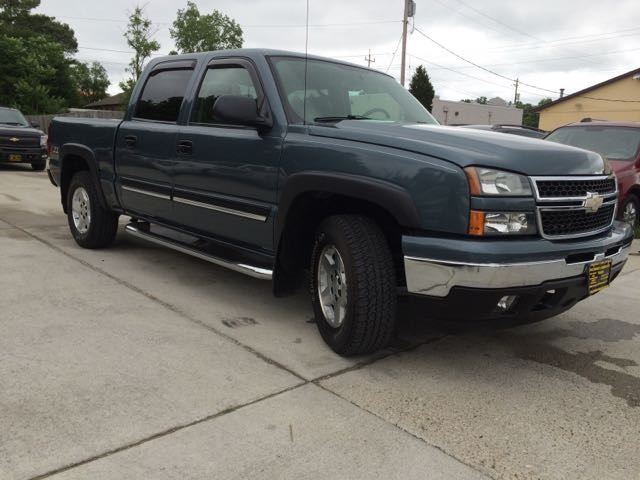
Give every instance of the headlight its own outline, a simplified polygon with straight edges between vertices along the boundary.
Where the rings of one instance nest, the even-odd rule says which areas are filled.
[[[45,147],[47,146],[48,136],[46,135],[41,135],[40,138],[40,145],[41,147]]]
[[[480,167],[468,167],[464,169],[468,179],[471,194],[477,196],[532,196],[532,190],[528,178],[518,174]]]
[[[535,218],[533,213],[525,212],[486,212],[471,210],[468,233],[471,235],[480,236],[522,235],[531,235],[536,233]]]

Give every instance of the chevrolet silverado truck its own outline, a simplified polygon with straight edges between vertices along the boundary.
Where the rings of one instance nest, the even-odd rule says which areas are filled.
[[[597,153],[544,141],[438,125],[426,109],[390,76],[367,68],[318,57],[261,49],[242,49],[156,58],[149,63],[134,89],[123,121],[55,118],[49,131],[50,177],[59,190],[73,239],[84,248],[105,248],[115,239],[119,216],[132,217],[123,230],[135,236],[272,283],[276,297],[294,291],[309,271],[311,297],[319,333],[334,351],[343,355],[363,354],[385,347],[393,332],[399,293],[418,303],[425,317],[474,321],[532,322],[556,315],[607,286],[623,269],[633,238],[629,225],[616,221],[617,183],[608,163]]]
[[[29,163],[35,171],[41,171],[45,169],[47,157],[47,151],[46,147],[47,137],[43,132],[31,125],[27,121],[20,111],[12,108],[0,107],[0,162],[23,163]]]

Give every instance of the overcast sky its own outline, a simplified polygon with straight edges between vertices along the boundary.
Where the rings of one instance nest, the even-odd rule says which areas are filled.
[[[437,95],[446,100],[497,96],[513,101],[514,87],[509,79],[518,78],[529,86],[521,86],[521,101],[535,103],[547,96],[557,99],[561,87],[568,94],[628,71],[640,67],[640,0],[539,0],[535,1],[473,0],[416,0],[415,30],[408,38],[407,79],[420,64],[426,65]],[[375,61],[372,66],[400,78],[400,51],[398,47],[402,29],[403,0],[310,0],[309,52],[363,64],[370,48]],[[127,14],[138,2],[130,0],[43,0],[38,11],[55,17],[73,27],[79,43],[78,59],[101,62],[108,71],[111,82],[110,93],[119,92],[118,83],[126,74],[124,70],[131,56],[123,34],[126,28]],[[244,29],[245,47],[262,47],[305,51],[305,0],[195,0],[202,14],[216,9],[234,18]],[[147,15],[154,23],[163,55],[173,49],[169,28],[177,10],[185,6],[187,1],[141,0]],[[424,37],[419,30],[456,54],[504,77],[497,76],[469,64]]]

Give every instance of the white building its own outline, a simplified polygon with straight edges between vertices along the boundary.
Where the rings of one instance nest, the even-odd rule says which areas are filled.
[[[467,103],[460,101],[453,101],[441,100],[439,96],[435,96],[433,102],[431,114],[443,125],[473,125],[477,124],[494,125],[503,124],[518,125],[522,124],[523,111],[513,106],[508,106],[504,100],[498,97],[489,100],[487,104]]]

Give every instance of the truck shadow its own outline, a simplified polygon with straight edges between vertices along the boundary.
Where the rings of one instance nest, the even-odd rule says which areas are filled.
[[[32,173],[34,175],[43,175],[44,179],[48,180],[46,172],[42,171],[34,171],[31,166],[31,165],[27,163],[23,164],[19,163],[0,163],[0,172],[4,171]]]

